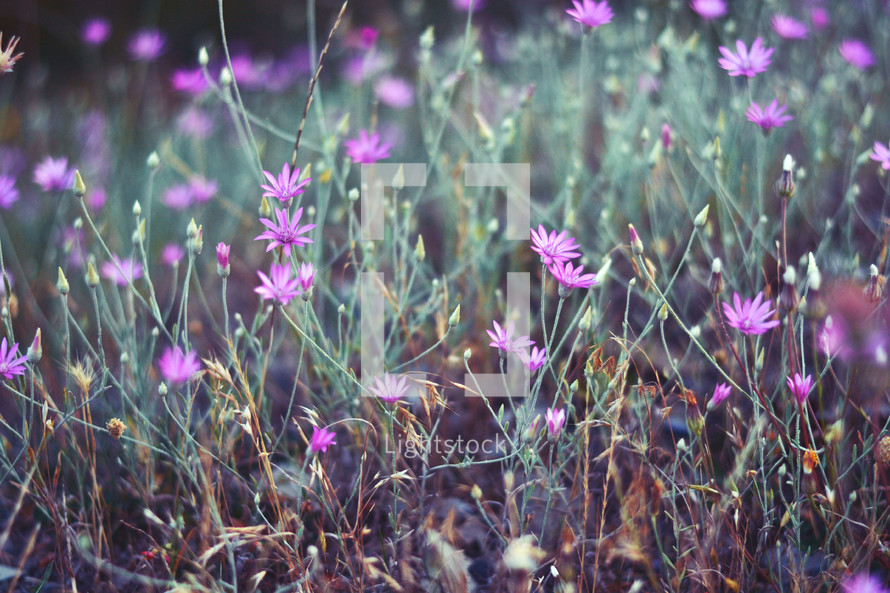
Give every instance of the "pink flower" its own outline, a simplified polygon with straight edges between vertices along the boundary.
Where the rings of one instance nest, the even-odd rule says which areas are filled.
[[[299,282],[303,293],[308,293],[312,287],[314,281],[315,271],[311,262],[303,262],[299,267],[297,273],[297,279]]]
[[[605,24],[610,23],[614,15],[612,10],[609,6],[607,0],[599,3],[594,0],[572,0],[574,8],[565,10],[572,17],[580,24],[595,28]]]
[[[547,359],[546,348],[539,349],[537,346],[534,346],[529,354],[525,350],[521,351],[520,356],[528,368],[532,373],[544,365]]]
[[[838,46],[839,51],[844,60],[860,70],[864,70],[870,67],[874,64],[874,57],[871,51],[865,43],[856,39],[844,39]]]
[[[86,197],[86,202],[90,209],[97,212],[103,208],[107,201],[107,191],[103,188],[99,187],[97,188],[89,188]]]
[[[549,408],[545,414],[545,418],[549,435],[553,438],[557,438],[564,426],[566,418],[565,412],[563,409]]]
[[[785,39],[798,40],[808,38],[808,29],[805,24],[789,16],[782,14],[775,14],[771,20],[771,24],[774,31],[781,37]]]
[[[776,312],[771,308],[771,300],[763,301],[763,293],[759,292],[753,301],[746,299],[743,304],[738,293],[734,293],[733,302],[735,306],[731,306],[727,303],[722,303],[723,311],[726,317],[727,324],[747,335],[759,335],[764,333],[780,324],[779,320],[770,319]]]
[[[890,142],[887,146],[883,145],[876,141],[873,147],[873,151],[870,156],[871,159],[881,163],[881,167],[886,170],[890,170]]]
[[[816,29],[825,29],[831,22],[830,14],[826,8],[816,6],[810,9],[810,19]]]
[[[230,264],[229,258],[231,247],[223,242],[219,242],[216,247],[217,263],[218,263],[219,269],[228,271]]]
[[[297,167],[291,172],[289,163],[285,162],[280,173],[277,178],[268,171],[262,171],[269,183],[268,185],[261,185],[262,189],[267,190],[263,193],[263,197],[273,197],[278,199],[282,202],[288,202],[296,196],[305,192],[305,189],[311,180],[311,177],[300,181],[301,168]]]
[[[451,0],[452,6],[456,9],[467,13],[471,8],[474,13],[482,9],[486,5],[486,0]]]
[[[490,330],[486,330],[492,341],[488,346],[498,348],[503,356],[510,352],[520,352],[524,349],[534,344],[534,341],[530,340],[528,335],[524,336],[513,337],[515,330],[515,323],[512,321],[506,324],[506,329],[501,327],[496,320],[493,321],[494,331]]]
[[[292,299],[300,293],[299,284],[298,280],[291,277],[291,268],[289,264],[282,265],[278,264],[272,264],[269,277],[259,270],[257,273],[260,278],[261,285],[255,288],[255,292],[263,297],[264,300],[272,300],[280,304],[285,305],[289,303]]]
[[[0,174],[0,208],[9,209],[19,198],[19,192],[15,185],[16,181],[14,177],[4,174]]]
[[[720,66],[728,71],[730,76],[740,76],[753,77],[758,73],[766,71],[771,62],[770,58],[775,48],[763,48],[761,37],[756,37],[749,50],[743,41],[737,40],[736,44],[737,54],[722,46],[718,48],[724,58],[717,59]]]
[[[209,88],[209,84],[205,77],[201,68],[188,69],[176,69],[171,77],[171,85],[174,90],[193,96],[198,96],[202,94]]]
[[[797,400],[799,404],[803,404],[812,388],[813,388],[814,382],[810,374],[803,379],[799,373],[795,373],[793,377],[787,377],[786,382],[788,387]]]
[[[335,433],[327,428],[326,427],[322,428],[315,427],[310,441],[309,448],[309,454],[316,454],[320,452],[326,452],[329,446],[337,444],[335,440]]]
[[[773,99],[772,102],[762,109],[757,102],[752,102],[746,112],[748,120],[758,125],[766,132],[777,127],[783,127],[786,122],[792,120],[793,117],[785,114],[786,105],[779,105],[777,99]]]
[[[101,275],[105,278],[112,281],[119,286],[126,286],[137,279],[142,277],[143,271],[142,265],[132,257],[121,259],[116,255],[113,255],[113,261],[106,261],[102,263],[101,270]]]
[[[346,140],[344,143],[347,155],[356,163],[374,163],[382,159],[389,158],[392,145],[391,143],[381,143],[379,134],[375,132],[369,135],[366,130],[359,130],[359,138]]]
[[[294,213],[293,219],[289,220],[287,209],[276,209],[277,225],[271,220],[264,218],[258,219],[268,229],[253,240],[271,240],[266,252],[272,251],[276,247],[281,246],[286,256],[290,258],[292,246],[299,247],[313,242],[311,238],[299,236],[314,228],[315,224],[300,226],[299,222],[303,211],[302,207]]]
[[[158,360],[158,367],[164,379],[172,384],[177,384],[189,382],[190,378],[202,369],[197,357],[196,351],[192,350],[184,355],[179,346],[174,347],[168,347]]]
[[[135,33],[130,39],[128,43],[128,50],[132,59],[147,62],[153,61],[165,52],[166,37],[157,29],[143,29]]]
[[[213,180],[209,180],[199,175],[197,175],[190,178],[188,182],[188,186],[194,200],[200,203],[206,203],[215,195],[218,190],[218,183]]]
[[[380,78],[374,86],[374,90],[375,94],[382,103],[395,109],[404,109],[414,105],[415,93],[413,86],[402,78],[386,76]]]
[[[14,343],[9,347],[5,336],[0,343],[0,376],[10,380],[16,375],[24,375],[26,368],[24,363],[27,361],[27,355],[17,356],[18,352],[18,344]]]
[[[161,198],[161,202],[172,209],[179,210],[185,209],[192,205],[194,196],[192,189],[188,184],[177,184],[167,188]]]
[[[731,391],[731,387],[725,383],[721,383],[716,386],[712,397],[706,406],[710,409],[716,407],[730,395]]]
[[[572,289],[577,288],[582,288],[587,289],[599,283],[595,274],[583,274],[584,267],[581,265],[575,266],[570,262],[555,262],[547,267],[560,284],[559,296],[565,298]]]
[[[54,158],[47,156],[36,166],[33,172],[33,181],[40,186],[45,191],[64,191],[72,188],[74,179],[74,170],[68,167],[68,161],[66,157]]]
[[[95,17],[86,21],[83,26],[81,32],[81,38],[86,45],[98,46],[102,45],[109,39],[111,28],[109,21],[102,17]]]
[[[668,123],[664,123],[661,130],[661,140],[663,149],[667,150],[670,148],[672,141],[672,131],[670,126]]]
[[[727,8],[725,2],[722,0],[692,0],[690,3],[690,7],[700,16],[706,20],[712,20],[724,16],[727,12]]]
[[[207,139],[212,132],[214,127],[213,120],[206,112],[194,106],[190,106],[177,117],[176,122],[176,126],[177,130],[184,134],[192,137],[196,139]]]
[[[402,375],[397,378],[386,372],[383,378],[377,377],[374,386],[370,388],[370,392],[381,400],[388,403],[392,403],[401,399],[407,395],[409,388],[407,381],[407,375]]]
[[[867,574],[861,573],[844,581],[843,588],[843,593],[890,593],[890,591],[881,584],[880,580]]]
[[[179,244],[173,243],[169,243],[163,248],[161,256],[161,261],[165,264],[171,267],[181,261],[185,254],[184,249]]]
[[[575,237],[567,237],[567,231],[563,230],[557,235],[556,231],[552,230],[548,235],[543,225],[539,225],[537,231],[531,228],[532,246],[532,250],[539,254],[541,259],[542,263],[548,266],[556,262],[566,262],[573,258],[580,256],[580,252],[576,251],[579,247],[575,242]]]
[[[11,36],[7,45],[6,49],[0,52],[0,74],[12,72],[13,66],[24,54],[22,53],[15,55],[12,55],[20,39],[14,36]],[[0,48],[2,48],[2,32],[0,32]]]

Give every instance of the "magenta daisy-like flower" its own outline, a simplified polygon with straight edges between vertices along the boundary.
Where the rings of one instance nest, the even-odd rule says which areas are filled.
[[[804,23],[784,14],[775,14],[771,20],[772,29],[782,38],[792,40],[799,40],[808,38],[808,27]]]
[[[164,53],[166,44],[166,37],[157,29],[143,29],[135,33],[130,39],[128,43],[128,50],[132,59],[139,61],[151,62],[155,60]]]
[[[890,170],[890,143],[885,146],[876,141],[873,147],[873,151],[870,156],[871,159],[880,163],[883,169]]]
[[[506,324],[506,328],[504,328],[495,320],[493,321],[494,331],[486,330],[491,340],[489,346],[494,347],[499,349],[502,355],[512,352],[520,353],[524,349],[533,345],[534,341],[530,340],[528,336],[519,336],[514,338],[515,328],[515,324],[512,320]]]
[[[302,262],[297,271],[297,279],[303,292],[308,293],[312,287],[315,275],[315,271],[311,262]]]
[[[573,258],[580,256],[579,247],[575,242],[575,237],[567,237],[567,232],[565,229],[557,235],[555,230],[551,231],[548,235],[543,225],[539,225],[537,231],[531,228],[532,245],[531,249],[540,255],[542,263],[548,266],[556,262],[566,262]]]
[[[599,283],[595,274],[590,273],[586,274],[583,273],[584,269],[582,265],[575,266],[570,262],[556,262],[547,267],[560,284],[560,296],[567,296],[567,292],[575,288],[589,288]],[[562,290],[565,287],[566,291]]]
[[[778,103],[777,99],[773,99],[769,104],[762,108],[758,103],[754,102],[750,105],[746,112],[747,119],[756,124],[762,129],[767,132],[776,127],[783,127],[786,122],[794,118],[790,115],[785,114],[786,106]]]
[[[592,0],[572,0],[574,8],[566,10],[566,13],[573,17],[578,23],[594,28],[611,22],[614,15],[612,10],[609,6],[607,1],[599,2]]]
[[[706,20],[712,20],[726,15],[727,11],[727,7],[724,0],[692,0],[690,3],[690,7],[700,16]]]
[[[163,249],[161,255],[161,261],[165,264],[172,267],[175,264],[182,260],[185,255],[185,251],[179,244],[173,243],[168,243]]]
[[[196,351],[192,350],[184,354],[180,347],[174,347],[168,347],[158,360],[158,366],[162,376],[166,380],[172,384],[186,383],[197,373],[201,370],[201,365],[198,359]]]
[[[20,53],[13,55],[20,38],[13,36],[9,39],[6,49],[0,51],[0,74],[12,72],[13,66],[24,54]],[[0,32],[0,48],[2,48],[2,32]]]
[[[305,192],[305,189],[311,180],[311,177],[300,181],[301,168],[297,167],[291,172],[289,164],[285,162],[280,173],[277,178],[273,174],[268,171],[263,171],[264,175],[269,182],[269,185],[261,185],[262,189],[267,190],[263,193],[263,197],[273,197],[278,199],[282,202],[288,202],[296,196]]]
[[[283,305],[287,305],[294,297],[300,294],[299,281],[291,276],[291,268],[289,264],[272,264],[269,276],[260,271],[257,272],[261,282],[261,285],[255,288],[255,292],[261,295],[264,300],[272,300]]]
[[[119,286],[125,286],[137,279],[142,277],[143,273],[142,265],[132,257],[121,259],[116,255],[113,255],[113,261],[106,261],[102,263],[101,270],[101,275],[107,279],[112,281]]]
[[[55,158],[48,156],[35,166],[33,173],[33,181],[45,191],[64,191],[72,188],[74,178],[74,170],[68,167],[68,159],[65,157]]]
[[[0,208],[9,209],[19,198],[19,192],[15,185],[16,181],[15,178],[5,174],[0,174]]]
[[[846,580],[843,585],[843,593],[890,593],[890,590],[884,587],[878,578],[865,574],[859,574]]]
[[[310,440],[309,449],[310,454],[316,454],[320,452],[326,452],[329,446],[337,444],[335,440],[336,436],[334,432],[325,427],[321,428],[315,427],[312,436]]]
[[[383,76],[374,84],[374,90],[375,94],[382,103],[395,109],[405,109],[413,105],[415,101],[415,94],[414,87],[408,82],[402,78],[387,76]]]
[[[111,25],[107,19],[100,17],[94,17],[85,22],[81,31],[81,38],[86,45],[97,46],[103,45],[109,38],[111,31]]]
[[[375,380],[375,385],[370,388],[370,392],[381,400],[388,403],[392,403],[401,399],[407,395],[410,387],[407,382],[407,375],[395,376],[385,372],[383,378],[377,377]]]
[[[365,163],[370,164],[389,157],[392,144],[387,142],[381,143],[379,133],[370,134],[365,130],[359,130],[359,138],[346,140],[344,143],[347,155],[356,163]]]
[[[566,417],[565,410],[561,409],[551,408],[546,411],[545,416],[548,432],[551,437],[557,437],[562,430],[565,423]]]
[[[764,333],[780,324],[779,320],[771,319],[775,312],[771,307],[771,300],[763,301],[763,293],[759,292],[753,300],[747,299],[742,303],[738,293],[734,293],[732,306],[724,302],[722,306],[728,325],[748,335],[759,335]]]
[[[844,60],[860,70],[864,70],[870,67],[874,64],[874,57],[868,46],[862,41],[855,39],[844,39],[838,46],[839,51]]]
[[[814,385],[814,382],[810,374],[804,378],[799,373],[795,373],[793,377],[786,377],[786,383],[789,389],[800,404],[803,404]]]
[[[0,343],[0,376],[10,380],[17,375],[23,375],[26,369],[25,364],[27,357],[26,355],[18,356],[18,344],[14,343],[9,347],[5,336]]]
[[[770,58],[775,48],[764,48],[760,37],[756,37],[749,50],[743,41],[737,40],[736,44],[737,54],[722,45],[718,49],[724,57],[717,59],[720,66],[726,70],[730,76],[740,76],[753,77],[758,73],[766,71],[771,62]]]
[[[547,359],[546,347],[540,349],[535,345],[530,352],[522,351],[520,355],[523,361],[532,373],[544,365]]]
[[[192,69],[186,68],[175,70],[170,79],[172,88],[177,91],[188,95],[197,96],[201,95],[209,88],[209,84],[203,73],[202,68],[196,68]]]
[[[266,252],[270,251],[276,247],[281,246],[286,256],[290,258],[292,246],[299,247],[314,241],[310,238],[299,236],[314,228],[316,224],[311,224],[300,226],[299,222],[303,211],[302,207],[294,213],[293,218],[289,220],[287,209],[276,209],[277,225],[269,219],[261,218],[260,222],[268,228],[254,240],[271,240]]]
[[[709,409],[717,406],[729,396],[731,392],[731,387],[726,383],[721,383],[716,386],[712,397],[707,406]]]

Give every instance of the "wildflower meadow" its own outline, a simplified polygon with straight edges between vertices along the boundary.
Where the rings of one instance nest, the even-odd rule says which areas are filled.
[[[30,592],[573,592],[890,593],[890,77],[890,3],[880,0],[404,0],[377,4],[359,0],[101,3],[28,0],[0,8],[0,590]]]

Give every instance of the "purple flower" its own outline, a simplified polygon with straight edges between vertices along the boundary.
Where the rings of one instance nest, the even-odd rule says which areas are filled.
[[[179,210],[185,209],[192,205],[194,196],[191,187],[187,184],[177,184],[167,188],[161,198],[161,202],[172,209]]]
[[[883,145],[876,141],[873,147],[873,151],[870,156],[871,159],[881,163],[881,167],[886,170],[890,170],[890,142],[887,146]]]
[[[727,8],[724,0],[692,0],[690,3],[690,7],[700,16],[706,20],[712,20],[724,16],[727,12]]]
[[[202,203],[206,203],[215,195],[218,190],[218,183],[213,180],[209,180],[199,175],[189,178],[188,186],[195,201]]]
[[[179,346],[174,347],[168,347],[158,360],[158,367],[164,379],[172,384],[177,384],[189,382],[190,378],[202,369],[197,357],[196,351],[192,350],[184,355]]]
[[[369,135],[366,130],[359,130],[359,138],[347,140],[344,143],[347,154],[355,163],[374,163],[382,159],[389,158],[392,145],[391,143],[381,143],[379,134],[375,132]]]
[[[546,348],[540,349],[535,345],[528,354],[525,350],[521,351],[520,356],[528,368],[532,373],[544,365],[547,359]]]
[[[859,574],[843,582],[843,593],[890,593],[890,591],[884,587],[878,579],[867,574]]]
[[[831,22],[830,14],[827,9],[818,6],[810,8],[810,19],[816,29],[825,29]]]
[[[399,377],[395,377],[389,373],[385,373],[383,378],[377,377],[374,386],[370,388],[370,392],[381,400],[388,403],[392,403],[401,399],[406,396],[409,390],[409,386],[407,383],[407,375],[402,375]]]
[[[9,347],[5,336],[0,343],[0,376],[10,380],[16,375],[24,375],[26,368],[24,363],[27,361],[27,355],[17,356],[18,352],[18,344],[14,343]]]
[[[64,191],[72,188],[74,177],[74,170],[68,168],[68,161],[66,157],[55,158],[48,156],[35,166],[33,173],[33,181],[40,186],[45,191]]]
[[[226,244],[223,242],[219,242],[216,247],[217,260],[219,268],[225,270],[229,268],[230,264],[229,259],[231,246]]]
[[[15,185],[15,178],[5,174],[0,174],[0,208],[9,209],[19,198],[19,192]]]
[[[120,259],[117,255],[113,255],[113,261],[106,261],[102,263],[101,270],[101,275],[107,279],[111,280],[119,286],[126,286],[143,275],[142,265],[133,258]]]
[[[95,188],[89,188],[86,197],[86,203],[92,211],[98,211],[103,208],[107,201],[107,192],[104,188],[99,187]]]
[[[532,244],[532,250],[539,254],[543,264],[548,266],[557,262],[566,262],[573,258],[580,256],[580,252],[576,251],[579,247],[575,242],[575,237],[567,237],[567,232],[565,229],[557,235],[555,230],[551,231],[548,235],[543,225],[539,225],[537,231],[531,228]]]
[[[844,39],[838,46],[839,51],[844,60],[860,70],[864,70],[870,67],[874,64],[874,57],[871,51],[865,43],[856,39]]]
[[[103,17],[95,17],[86,21],[83,26],[81,32],[81,38],[86,45],[98,46],[102,45],[109,39],[111,28],[109,21]]]
[[[195,96],[201,95],[209,88],[209,84],[205,77],[201,68],[190,69],[179,69],[175,71],[171,77],[171,85],[174,90],[190,95]]]
[[[758,73],[766,71],[771,62],[770,58],[775,48],[763,48],[761,37],[756,37],[749,50],[743,41],[737,40],[736,45],[737,55],[722,45],[718,49],[724,57],[717,60],[720,66],[728,71],[730,76],[740,76],[753,77]]]
[[[570,262],[555,262],[547,267],[561,285],[560,296],[564,298],[572,288],[589,288],[599,283],[595,274],[583,274],[584,267],[581,265],[575,266]],[[564,292],[562,288],[568,289]]]
[[[782,14],[775,14],[771,20],[771,24],[774,31],[781,37],[785,39],[798,40],[808,38],[808,28],[805,24],[789,16]]]
[[[255,292],[263,297],[264,300],[272,300],[283,305],[287,305],[294,297],[300,294],[299,281],[291,277],[291,269],[290,265],[272,264],[269,277],[259,270],[257,273],[261,281],[261,285],[255,288]]]
[[[263,193],[263,197],[273,197],[278,199],[282,202],[288,202],[296,196],[305,192],[305,188],[312,179],[309,178],[299,181],[301,170],[298,166],[291,172],[290,165],[285,161],[280,174],[276,177],[268,171],[263,171],[264,175],[269,182],[269,185],[261,185],[262,189],[267,190]]]
[[[734,293],[733,301],[734,307],[724,302],[722,306],[728,325],[748,335],[759,335],[764,333],[780,324],[779,320],[771,319],[775,312],[771,307],[771,300],[763,301],[763,293],[759,292],[752,303],[751,299],[746,299],[743,305],[738,293]]]
[[[415,100],[415,92],[413,86],[408,82],[402,78],[387,76],[383,76],[374,84],[374,90],[375,94],[382,103],[395,109],[404,109],[413,105]]]
[[[793,117],[785,114],[786,106],[778,103],[777,99],[773,99],[771,103],[762,108],[758,103],[754,102],[750,105],[746,112],[748,120],[758,125],[766,132],[770,131],[772,128],[783,127],[786,122],[792,120]]]
[[[297,279],[299,282],[303,293],[308,293],[312,287],[315,275],[315,271],[312,263],[304,262],[299,267],[297,273]]]
[[[214,127],[213,120],[206,112],[194,106],[190,106],[177,117],[176,124],[177,130],[184,134],[200,140],[207,139],[212,132]]]
[[[545,418],[549,435],[555,439],[560,433],[565,423],[566,417],[564,409],[549,408],[545,414]]]
[[[181,261],[185,254],[184,249],[179,244],[173,243],[169,243],[163,248],[161,256],[161,261],[165,264],[171,267]]]
[[[712,397],[706,406],[710,409],[716,407],[730,395],[731,391],[731,387],[725,383],[721,383],[716,386]]]
[[[672,132],[671,127],[668,123],[664,123],[661,129],[661,138],[662,146],[666,151],[670,148],[672,141]]]
[[[580,24],[595,28],[605,24],[610,23],[614,15],[612,10],[609,6],[607,0],[599,3],[594,0],[572,0],[574,8],[565,10],[572,17]]]
[[[271,240],[266,252],[272,251],[276,247],[281,246],[286,256],[290,258],[292,246],[299,247],[314,241],[306,237],[299,236],[314,228],[315,224],[300,226],[299,222],[303,211],[302,207],[294,213],[293,219],[288,220],[288,214],[286,209],[276,209],[277,225],[271,220],[264,218],[258,219],[268,229],[253,240]]]
[[[0,74],[12,72],[13,66],[24,54],[22,53],[15,55],[12,55],[20,39],[14,36],[11,36],[5,50],[0,51]],[[0,48],[2,48],[2,32],[0,32]]]
[[[506,324],[506,329],[501,327],[496,320],[492,322],[495,330],[486,330],[492,341],[488,346],[498,348],[503,356],[510,352],[515,352],[519,353],[524,349],[534,344],[534,341],[530,340],[528,335],[524,336],[513,337],[515,330],[515,324],[512,320]]]
[[[799,404],[803,404],[813,387],[814,382],[810,374],[803,379],[799,373],[795,373],[793,377],[787,377],[786,382],[788,387],[797,400]]]
[[[147,62],[153,61],[165,52],[166,37],[157,29],[143,29],[135,33],[130,39],[128,43],[128,50],[132,59]]]
[[[452,6],[456,9],[467,13],[471,8],[474,13],[482,9],[486,5],[486,0],[451,0]]]
[[[335,440],[335,433],[327,428],[321,428],[315,427],[310,440],[309,449],[310,454],[316,454],[320,452],[326,452],[329,446],[337,444]]]
[[[257,64],[249,54],[240,54],[231,57],[231,71],[233,78],[241,87],[249,89],[257,89],[262,87],[265,82],[265,75],[270,64]]]

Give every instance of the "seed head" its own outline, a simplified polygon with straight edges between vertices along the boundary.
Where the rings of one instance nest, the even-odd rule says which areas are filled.
[[[883,464],[890,464],[890,436],[883,436],[878,442],[875,455],[878,461]]]

